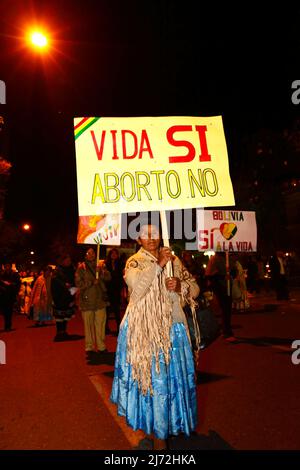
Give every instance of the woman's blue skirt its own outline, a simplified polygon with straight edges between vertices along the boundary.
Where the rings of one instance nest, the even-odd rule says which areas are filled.
[[[51,313],[47,312],[43,312],[39,311],[36,315],[35,314],[33,319],[36,321],[42,322],[45,321],[49,321],[53,320],[53,317]]]
[[[152,379],[153,395],[148,391],[145,396],[139,391],[137,382],[132,380],[131,367],[126,361],[128,324],[126,320],[119,333],[116,355],[113,385],[110,400],[118,406],[118,414],[125,417],[128,425],[135,430],[139,429],[148,434],[154,433],[157,438],[165,439],[170,435],[177,435],[181,433],[188,435],[195,429],[197,421],[197,407],[194,362],[192,350],[183,323],[174,323],[171,328],[170,336],[172,345],[169,366],[165,364],[163,353],[160,354],[160,371],[158,375],[155,369],[155,361],[153,357],[152,368]]]

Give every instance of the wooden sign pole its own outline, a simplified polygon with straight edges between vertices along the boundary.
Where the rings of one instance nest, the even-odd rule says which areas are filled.
[[[227,251],[225,252],[226,256],[226,274],[227,290],[227,294],[229,297],[231,293],[230,290],[230,274],[229,257],[229,252]]]
[[[99,273],[98,268],[99,261],[100,247],[100,243],[97,243],[97,248],[96,263],[96,279],[100,278],[99,277]]]
[[[166,211],[162,210],[164,211],[160,211],[160,215],[162,230],[163,245],[166,247],[170,247],[169,240],[168,228],[167,223],[166,215]],[[168,277],[173,277],[173,266],[171,261],[169,261],[166,266],[167,274]]]

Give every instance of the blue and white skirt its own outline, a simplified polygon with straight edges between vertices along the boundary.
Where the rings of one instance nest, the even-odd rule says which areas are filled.
[[[171,328],[170,337],[172,346],[169,365],[165,364],[163,353],[160,354],[160,374],[155,371],[155,361],[153,357],[152,368],[152,378],[153,396],[149,391],[144,396],[139,389],[137,382],[133,380],[131,372],[132,366],[126,362],[128,324],[127,319],[120,330],[116,354],[114,378],[110,400],[118,406],[118,414],[125,417],[128,425],[135,430],[139,429],[148,434],[154,433],[157,438],[165,439],[170,435],[177,435],[181,433],[188,435],[195,429],[197,422],[197,404],[194,362],[192,350],[183,323],[174,323]]]

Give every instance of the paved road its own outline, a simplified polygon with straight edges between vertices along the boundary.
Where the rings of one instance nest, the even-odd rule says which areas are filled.
[[[291,294],[296,300],[292,302],[276,302],[271,294],[251,298],[252,307],[247,313],[233,314],[233,326],[240,343],[235,345],[228,344],[221,338],[201,353],[198,375],[198,394],[199,422],[197,433],[190,438],[176,438],[171,444],[173,449],[239,449],[291,450],[300,449],[300,365],[293,365],[291,360],[292,352],[291,345],[293,340],[300,339],[300,291]],[[73,341],[54,343],[55,326],[34,328],[29,320],[19,315],[14,318],[14,331],[8,333],[0,332],[0,339],[6,342],[6,364],[0,366],[0,449],[80,449],[131,450],[137,443],[141,435],[131,431],[116,413],[115,408],[109,401],[112,379],[116,336],[107,336],[108,353],[100,361],[87,364],[85,359],[82,322],[79,316],[70,323],[69,332],[75,335]]]

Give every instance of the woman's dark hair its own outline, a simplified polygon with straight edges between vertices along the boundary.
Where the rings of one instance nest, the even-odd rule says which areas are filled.
[[[107,255],[107,260],[111,260],[111,257],[113,252],[117,253],[119,259],[120,256],[119,251],[117,248],[114,248],[110,249],[110,250]]]
[[[60,254],[57,258],[57,264],[60,265],[68,258],[72,259],[71,258],[71,257],[69,253],[62,253],[64,254]]]
[[[117,253],[118,257],[116,260],[116,262],[118,265],[120,258],[119,250],[116,248],[111,248],[106,257],[106,265],[108,270],[110,270],[112,266],[112,254],[113,252]]]

